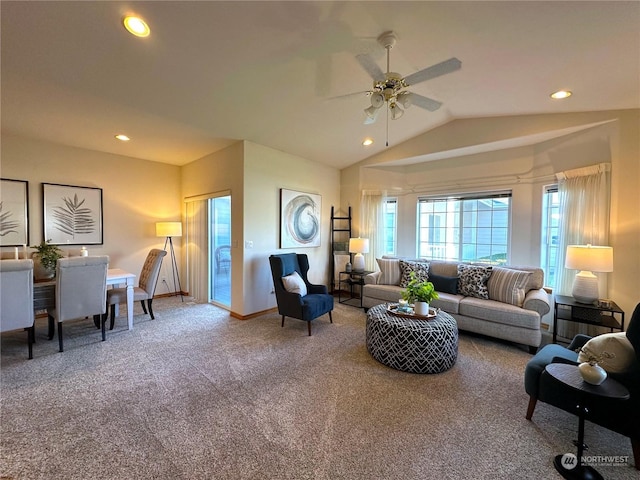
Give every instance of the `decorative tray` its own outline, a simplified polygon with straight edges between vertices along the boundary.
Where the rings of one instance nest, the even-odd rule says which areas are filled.
[[[395,316],[407,318],[422,319],[430,320],[435,318],[441,309],[429,308],[429,313],[426,315],[419,315],[414,313],[413,308],[409,311],[403,311],[399,309],[399,304],[388,304],[387,311],[391,314]]]

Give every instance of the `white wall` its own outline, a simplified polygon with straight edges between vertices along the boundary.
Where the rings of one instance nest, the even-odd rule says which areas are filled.
[[[152,248],[163,248],[164,240],[155,236],[155,221],[180,221],[180,167],[93,151],[15,136],[2,132],[0,175],[5,178],[29,181],[29,214],[30,246],[43,241],[42,182],[102,188],[103,192],[103,219],[104,245],[87,246],[91,254],[109,254],[111,267],[120,268],[139,275],[148,251]],[[169,280],[171,276],[171,263],[165,260],[161,274]],[[167,289],[159,283],[156,294],[167,293]],[[72,255],[78,253],[80,246],[67,248]],[[178,241],[175,248],[179,257],[181,247]],[[13,248],[3,248],[4,254]]]

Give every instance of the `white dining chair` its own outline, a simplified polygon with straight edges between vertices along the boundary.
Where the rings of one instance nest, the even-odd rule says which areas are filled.
[[[59,345],[59,351],[63,353],[63,340],[62,323],[67,320],[78,319],[89,317],[99,317],[102,330],[102,342],[106,339],[105,327],[106,317],[106,283],[109,260],[109,256],[91,256],[81,257],[60,258],[57,263],[56,274],[56,307],[48,310],[49,317],[57,322]]]
[[[33,359],[34,325],[33,292],[33,261],[29,259],[22,259],[18,260],[0,260],[0,332],[6,332],[21,329],[26,329],[28,342],[28,358]]]

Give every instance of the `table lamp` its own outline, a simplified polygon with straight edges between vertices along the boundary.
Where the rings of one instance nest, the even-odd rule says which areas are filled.
[[[574,280],[572,294],[576,301],[580,303],[590,304],[598,300],[599,296],[597,276],[591,272],[609,272],[613,271],[613,251],[612,247],[606,246],[593,246],[589,244],[585,245],[568,245],[566,253],[565,268],[579,270]]]
[[[177,281],[178,291],[180,292],[181,300],[184,301],[180,281],[174,249],[172,241],[172,237],[182,237],[182,222],[156,222],[156,237],[165,237],[165,241],[164,250],[167,251],[167,242],[170,246],[170,255],[174,287],[174,296],[176,293],[176,277]]]
[[[369,239],[362,238],[358,237],[359,238],[350,238],[349,243],[349,253],[355,253],[353,261],[353,271],[359,273],[363,272],[365,269],[365,262],[363,253],[369,253]]]

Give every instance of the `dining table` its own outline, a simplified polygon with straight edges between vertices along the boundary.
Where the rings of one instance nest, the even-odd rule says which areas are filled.
[[[106,282],[107,286],[120,287],[126,287],[127,318],[129,331],[133,329],[134,284],[136,275],[121,269],[113,268],[108,270]],[[37,311],[55,307],[55,290],[56,280],[48,280],[46,281],[34,281],[34,310]],[[49,337],[53,338],[55,326],[50,318],[49,327]],[[116,315],[118,315],[118,305],[116,305]]]

